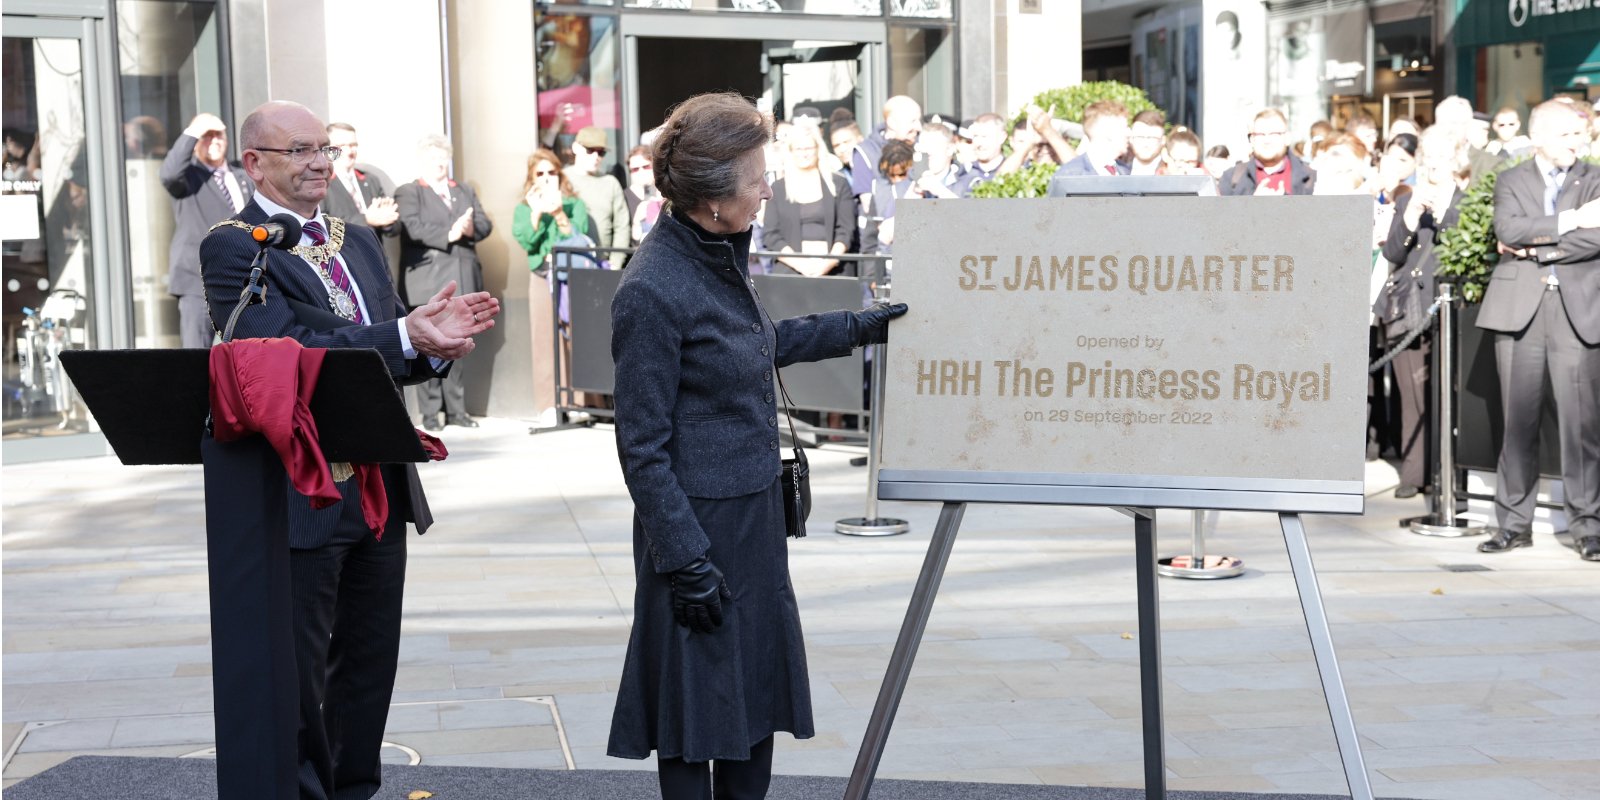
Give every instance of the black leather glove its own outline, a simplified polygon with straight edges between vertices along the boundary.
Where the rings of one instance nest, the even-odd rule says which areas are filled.
[[[722,624],[723,618],[721,604],[721,597],[730,597],[721,572],[703,555],[679,569],[668,574],[672,591],[674,617],[679,624],[694,631],[709,633]]]
[[[879,302],[862,311],[852,312],[849,318],[850,324],[850,332],[857,346],[887,343],[888,327],[891,320],[908,312],[908,304]]]

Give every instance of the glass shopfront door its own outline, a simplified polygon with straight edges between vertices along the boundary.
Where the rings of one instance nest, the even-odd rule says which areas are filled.
[[[881,22],[789,18],[778,21],[755,16],[695,18],[665,14],[627,14],[620,19],[624,45],[624,106],[632,112],[625,117],[627,141],[636,142],[644,131],[661,124],[668,108],[699,92],[732,89],[765,102],[781,118],[789,118],[797,106],[812,106],[826,116],[836,107],[849,108],[859,120],[874,121],[887,94],[886,28]],[[688,69],[683,64],[682,52],[693,47],[704,68]]]
[[[90,432],[92,423],[58,362],[61,351],[98,347],[100,293],[107,273],[105,213],[107,203],[98,134],[100,89],[94,47],[84,48],[85,25],[74,21],[6,17],[3,29],[3,74],[4,163],[0,194],[0,236],[4,241],[0,295],[3,299],[3,435],[8,447],[14,441]]]

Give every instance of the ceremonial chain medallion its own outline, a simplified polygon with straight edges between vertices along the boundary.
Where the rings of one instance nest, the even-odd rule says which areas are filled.
[[[327,242],[320,245],[299,245],[289,248],[289,252],[304,259],[316,269],[326,290],[329,302],[335,314],[344,319],[354,321],[357,314],[356,304],[351,295],[334,283],[328,265],[340,251],[344,242],[346,225],[342,219],[324,214],[328,230]],[[228,225],[248,231],[253,230],[254,226],[239,220],[230,219],[220,223],[212,228]]]
[[[333,281],[328,265],[341,249],[344,242],[345,224],[342,219],[324,214],[328,229],[328,239],[324,244],[312,246],[300,245],[289,249],[291,253],[301,256],[316,268],[326,289],[330,304],[336,315],[344,319],[354,321],[357,315],[357,309],[354,299]]]

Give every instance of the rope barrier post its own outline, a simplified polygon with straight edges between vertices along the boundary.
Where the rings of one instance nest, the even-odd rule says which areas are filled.
[[[889,536],[908,533],[911,525],[904,519],[878,517],[878,479],[882,441],[882,410],[886,379],[886,345],[872,345],[870,353],[873,362],[871,388],[871,406],[869,410],[868,461],[868,479],[866,509],[864,517],[837,520],[835,527],[836,533],[854,536]],[[888,287],[880,283],[874,291],[874,300],[885,301],[889,298]]]
[[[1435,393],[1436,402],[1435,415],[1439,455],[1438,472],[1435,478],[1434,511],[1428,518],[1410,524],[1411,532],[1421,535],[1444,537],[1461,537],[1487,534],[1485,523],[1456,518],[1456,469],[1454,451],[1455,425],[1453,410],[1455,391],[1454,303],[1453,284],[1443,281],[1440,285],[1438,324],[1439,383]]]

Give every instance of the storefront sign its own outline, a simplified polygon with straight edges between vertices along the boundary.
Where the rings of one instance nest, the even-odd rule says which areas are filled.
[[[1509,0],[1509,20],[1513,26],[1521,27],[1532,17],[1548,17],[1583,12],[1595,12],[1598,7],[1595,0]]]
[[[1457,46],[1480,46],[1506,43],[1536,41],[1543,39],[1588,31],[1600,31],[1600,0],[1467,0],[1458,14],[1455,38]]]
[[[1361,482],[1364,462],[1370,199],[1361,197],[1216,198],[1153,197],[906,202],[898,210],[893,296],[912,311],[891,329],[884,415],[883,469],[1043,475],[1162,476],[1159,480],[1272,479]]]

